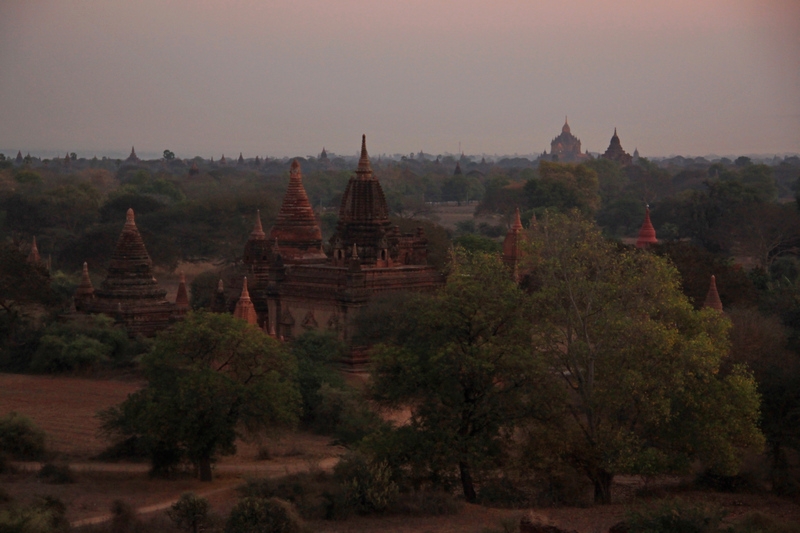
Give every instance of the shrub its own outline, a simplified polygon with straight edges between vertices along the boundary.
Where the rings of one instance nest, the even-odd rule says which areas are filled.
[[[34,504],[24,507],[11,507],[0,510],[0,530],[4,533],[50,533],[69,530],[69,524],[65,517],[66,507],[58,498],[46,496],[38,499]]]
[[[321,472],[302,472],[275,479],[268,478],[248,481],[239,491],[243,497],[253,497],[265,499],[276,498],[290,502],[303,519],[322,519],[331,518],[339,514],[335,504],[342,499],[338,496],[341,491],[340,487],[328,473]]]
[[[203,530],[205,525],[208,521],[209,503],[205,498],[201,498],[192,493],[185,493],[180,498],[167,512],[167,514],[177,528],[194,533],[198,533]]]
[[[128,533],[136,530],[139,522],[136,517],[136,511],[132,506],[123,500],[117,499],[112,502],[111,507],[112,520],[110,524],[112,533]]]
[[[527,492],[523,490],[506,477],[499,477],[501,478],[491,479],[486,481],[481,484],[478,494],[478,500],[481,504],[491,506],[513,508],[522,508],[531,506],[531,498]]]
[[[109,360],[111,348],[97,340],[83,335],[79,335],[72,339],[67,339],[51,335],[44,335],[36,352],[31,362],[31,370],[35,372],[48,373],[59,373],[86,370],[94,367],[101,363]]]
[[[75,483],[75,479],[73,474],[68,465],[57,465],[50,463],[46,463],[41,468],[37,475],[37,479],[48,484],[66,484]]]
[[[379,415],[370,409],[358,391],[351,389],[337,389],[324,382],[319,390],[320,402],[316,409],[317,417],[314,429],[323,433],[333,434],[338,444],[351,445],[359,442],[367,435],[375,431],[383,423]]]
[[[334,476],[343,485],[346,504],[359,514],[365,514],[384,511],[396,501],[399,491],[398,486],[392,479],[392,473],[386,461],[376,461],[359,454],[353,453],[344,457],[336,466],[334,470]]]
[[[39,460],[45,455],[45,433],[34,425],[31,420],[15,412],[12,412],[6,416],[0,418],[0,448],[14,459],[21,460]]]
[[[390,507],[389,512],[414,516],[430,516],[453,515],[457,514],[463,506],[463,502],[457,499],[450,493],[443,491],[415,491],[417,492],[404,493],[399,495],[395,503]]]
[[[627,529],[629,533],[712,533],[717,532],[725,513],[713,507],[701,504],[694,505],[686,503],[679,499],[663,501],[657,504],[638,511],[629,511],[626,515]]]
[[[800,533],[800,524],[790,524],[781,522],[773,518],[758,512],[754,512],[746,516],[729,531],[732,533]]]
[[[235,505],[230,514],[225,527],[225,533],[301,533],[301,521],[287,502],[274,498],[267,499],[247,497],[242,499]]]
[[[719,492],[734,493],[744,493],[761,492],[763,489],[755,478],[751,473],[741,473],[733,476],[723,475],[710,470],[706,470],[697,476],[694,481],[695,486],[702,489],[708,489]]]

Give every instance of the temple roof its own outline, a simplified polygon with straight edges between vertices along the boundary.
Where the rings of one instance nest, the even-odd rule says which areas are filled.
[[[704,303],[702,308],[712,308],[718,311],[723,311],[723,305],[720,298],[716,285],[715,276],[711,275],[710,284],[708,292]]]
[[[38,249],[36,241],[36,237],[34,235],[32,242],[31,248],[27,258],[27,263],[37,264],[41,262],[41,258]]]
[[[175,303],[177,307],[182,308],[187,308],[190,306],[186,285],[185,275],[182,271],[180,274],[180,280]]]
[[[566,115],[565,117],[565,123],[563,127],[562,128],[562,134],[571,134],[570,125],[569,127],[568,121]]]
[[[624,151],[623,149],[615,126],[613,135],[608,148],[602,156],[603,158],[615,161],[623,165],[627,165],[632,163],[632,156]]]
[[[299,163],[296,159],[291,163],[289,184],[275,223],[269,234],[269,241],[278,243],[283,258],[285,262],[300,261],[310,261],[325,260],[326,257],[322,249],[322,235],[313,210],[303,185],[301,168]],[[260,227],[260,218],[257,218],[257,227],[251,235],[252,240]]]
[[[655,230],[650,219],[649,205],[646,209],[645,218],[640,230],[636,243],[637,248],[644,248],[652,244],[657,244],[658,242]]]
[[[78,299],[91,298],[94,294],[94,289],[89,275],[88,268],[88,263],[84,261],[83,265],[81,281],[75,292],[75,298]]]
[[[106,279],[95,293],[98,298],[126,300],[153,299],[161,301],[166,295],[166,290],[160,288],[152,273],[152,262],[136,225],[133,209],[128,209],[126,216],[126,221],[112,256]]]
[[[237,318],[244,320],[251,324],[257,325],[257,315],[250,297],[247,285],[247,279],[245,276],[243,280],[242,292],[239,299],[236,304],[233,315]]]
[[[139,159],[135,152],[135,150],[133,146],[132,147],[131,152],[128,158],[127,157],[127,161],[139,161]]]

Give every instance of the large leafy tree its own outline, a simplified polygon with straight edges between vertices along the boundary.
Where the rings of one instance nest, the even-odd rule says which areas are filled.
[[[385,343],[374,351],[371,388],[372,396],[379,404],[395,408],[406,407],[411,409],[411,422],[397,431],[398,440],[410,450],[407,457],[415,457],[417,471],[427,471],[430,478],[440,478],[450,471],[458,471],[465,498],[469,501],[476,500],[475,473],[480,467],[492,463],[499,455],[505,438],[542,403],[534,401],[543,391],[548,378],[539,360],[531,356],[530,333],[530,317],[524,303],[526,296],[512,280],[510,273],[496,255],[481,253],[467,254],[462,251],[454,254],[447,283],[435,296],[418,295],[405,301],[401,312],[394,311]]]
[[[241,435],[291,425],[296,421],[300,405],[300,399],[294,379],[295,365],[290,355],[279,343],[251,325],[230,315],[198,312],[189,314],[186,319],[157,338],[153,350],[143,358],[143,368],[149,384],[129,397],[124,403],[101,414],[105,430],[112,435],[125,438],[137,437],[150,453],[156,467],[164,467],[185,457],[198,468],[200,480],[211,481],[211,462],[216,456],[235,453],[235,440]]]
[[[653,254],[618,246],[603,239],[597,228],[574,212],[571,216],[547,215],[530,234],[531,245],[528,285],[532,293],[534,357],[546,358],[551,375],[561,380],[569,394],[563,398],[563,417],[551,419],[542,429],[557,435],[561,456],[586,473],[594,484],[596,502],[609,502],[612,479],[619,473],[656,474],[685,468],[691,460],[699,459],[722,473],[735,472],[741,448],[762,446],[764,440],[757,428],[759,402],[753,377],[738,366],[723,377],[718,371],[728,352],[729,320],[714,310],[695,310],[680,290],[678,273],[667,261]]]

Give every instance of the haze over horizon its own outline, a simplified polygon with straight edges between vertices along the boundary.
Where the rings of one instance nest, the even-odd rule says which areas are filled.
[[[143,155],[172,150],[179,157],[287,156],[318,153],[323,147],[340,154],[355,154],[366,132],[370,153],[457,152],[511,154],[541,153],[560,131],[566,114],[585,151],[603,152],[616,126],[625,150],[647,156],[800,153],[800,3],[790,0],[655,0],[650,2],[562,0],[488,2],[484,0],[379,2],[302,0],[265,2],[175,1],[167,5],[151,0],[130,3],[99,1],[0,2],[0,149],[51,157],[74,151],[83,158],[130,151],[131,144]]]

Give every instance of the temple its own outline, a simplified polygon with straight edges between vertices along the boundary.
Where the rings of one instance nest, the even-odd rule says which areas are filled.
[[[709,308],[714,309],[720,312],[724,311],[723,310],[723,305],[720,298],[716,285],[715,275],[712,275],[710,281],[709,289],[707,293],[706,298],[703,305],[703,308]]]
[[[581,152],[581,141],[571,133],[567,118],[565,116],[565,124],[563,125],[561,134],[554,138],[551,142],[551,151],[549,155],[545,152],[542,155],[542,159],[559,162],[573,163],[577,163],[585,161],[591,158],[590,154]]]
[[[606,151],[601,157],[610,160],[614,161],[624,166],[632,164],[633,158],[630,154],[626,153],[623,149],[615,127],[609,146]]]
[[[76,310],[80,312],[106,314],[124,325],[131,336],[141,335],[152,336],[183,315],[188,309],[188,300],[184,281],[182,296],[179,288],[179,304],[166,301],[166,290],[162,289],[152,274],[152,262],[136,225],[133,210],[128,209],[124,226],[111,259],[106,278],[98,289],[94,289],[88,274],[88,265],[84,263],[82,280],[75,294],[74,300]]]
[[[651,245],[659,243],[656,237],[656,232],[650,220],[650,216],[649,205],[646,208],[645,218],[639,232],[636,242],[636,248],[647,248]]]
[[[325,249],[320,229],[303,185],[300,164],[296,160],[292,162],[288,188],[275,223],[268,235],[263,231],[259,214],[244,249],[244,261],[251,284],[248,293],[243,289],[240,303],[246,297],[252,301],[258,325],[275,337],[289,339],[311,329],[331,331],[344,341],[352,340],[354,330],[353,319],[374,295],[398,291],[431,291],[441,286],[445,280],[427,261],[427,240],[421,227],[411,234],[403,234],[389,221],[389,210],[380,184],[371,167],[364,135],[357,169],[349,181],[341,201],[338,224]]]
[[[140,160],[135,152],[135,150],[133,146],[132,147],[131,152],[127,159],[126,158],[126,162],[132,163],[136,163],[140,161]]]
[[[514,220],[503,242],[503,262],[512,270],[515,281],[519,282],[519,264],[523,253],[522,244],[524,237],[519,208],[516,208]]]

